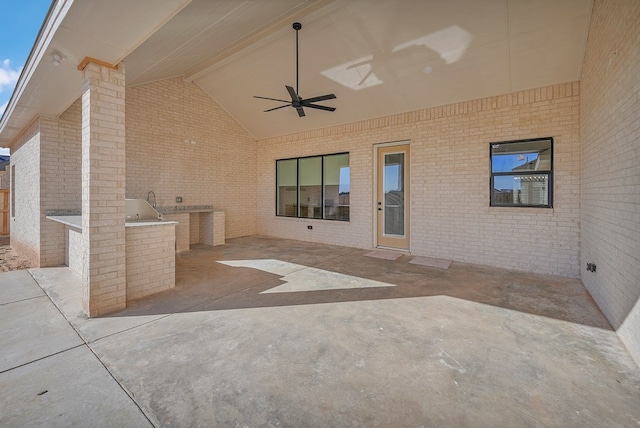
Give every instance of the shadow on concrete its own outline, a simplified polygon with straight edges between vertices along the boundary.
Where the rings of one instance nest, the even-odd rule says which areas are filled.
[[[169,314],[184,312],[210,311],[392,299],[400,299],[443,295],[511,310],[609,330],[613,329],[580,281],[576,279],[512,271],[455,262],[446,270],[411,264],[412,256],[406,254],[394,261],[376,259],[364,256],[368,251],[327,245],[255,236],[230,240],[227,245],[220,247],[194,246],[191,251],[176,256],[176,288],[130,303],[127,308],[108,317]],[[284,262],[326,273],[330,277],[334,274],[380,282],[391,286],[275,292],[267,292],[288,283],[288,276],[253,268],[224,265],[221,261],[267,260]],[[329,280],[320,274],[318,281]]]

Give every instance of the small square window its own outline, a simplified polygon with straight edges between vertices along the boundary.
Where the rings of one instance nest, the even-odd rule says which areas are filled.
[[[553,142],[553,137],[538,139],[514,141],[495,143],[491,143],[490,148],[491,167],[490,194],[490,206],[518,207],[539,207],[548,208],[552,207]]]

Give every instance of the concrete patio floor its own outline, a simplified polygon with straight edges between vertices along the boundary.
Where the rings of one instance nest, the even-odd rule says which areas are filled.
[[[579,280],[509,271],[458,263],[444,270],[411,263],[409,254],[392,261],[366,257],[364,250],[254,236],[230,240],[222,247],[199,246],[177,256],[176,288],[132,303],[118,314],[90,320],[81,313],[81,279],[65,267],[0,273],[0,426],[320,426],[544,426],[621,427],[640,426],[640,371]]]

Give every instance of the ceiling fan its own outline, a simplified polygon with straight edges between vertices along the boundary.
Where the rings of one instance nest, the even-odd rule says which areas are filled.
[[[276,101],[286,103],[286,104],[263,111],[268,112],[291,106],[296,109],[299,117],[304,117],[305,115],[304,109],[305,107],[334,112],[336,108],[316,104],[314,103],[336,98],[335,94],[330,94],[304,99],[300,97],[298,89],[299,81],[299,77],[298,72],[299,68],[298,53],[298,32],[302,27],[301,23],[295,21],[292,26],[296,33],[296,89],[290,86],[286,85],[285,86],[291,98],[291,101],[266,97],[254,96],[254,98]]]

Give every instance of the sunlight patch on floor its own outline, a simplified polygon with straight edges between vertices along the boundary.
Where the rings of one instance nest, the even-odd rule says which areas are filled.
[[[286,283],[262,292],[261,294],[269,293],[288,292],[298,292],[343,289],[387,287],[395,286],[396,285],[339,273],[332,272],[325,270],[272,259],[265,259],[255,260],[217,261],[219,263],[235,267],[239,267],[252,268],[279,275]]]

